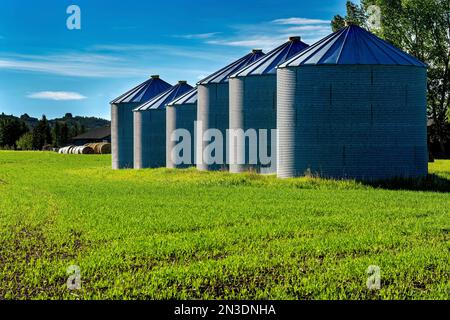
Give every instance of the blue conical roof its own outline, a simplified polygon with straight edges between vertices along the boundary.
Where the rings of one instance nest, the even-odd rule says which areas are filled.
[[[133,111],[142,111],[160,109],[164,108],[167,104],[188,91],[190,91],[193,87],[189,85],[186,81],[181,81],[177,84],[166,91],[157,96],[134,109]]]
[[[239,59],[225,67],[207,77],[199,82],[197,83],[202,85],[212,83],[224,83],[228,82],[229,76],[235,73],[241,69],[261,58],[265,54],[260,50],[252,50],[252,52]]]
[[[276,67],[280,64],[284,62],[293,56],[297,54],[306,48],[310,46],[303,42],[302,42],[300,37],[290,37],[288,42],[286,42],[280,46],[271,51],[255,62],[242,69],[230,77],[239,77],[255,75],[272,74],[276,74]]]
[[[317,42],[310,47],[278,66],[281,68],[286,67],[294,67],[304,65],[398,65],[426,67],[426,65],[414,57],[402,51],[394,46],[362,28],[355,25],[349,25]]]
[[[134,88],[120,96],[111,102],[111,104],[128,103],[142,103],[147,101],[170,88],[172,86],[161,79],[156,74],[148,80],[140,84]]]
[[[197,88],[193,88],[193,89],[180,96],[169,103],[166,105],[172,106],[176,106],[190,104],[196,104],[198,95],[197,96],[198,91]]]

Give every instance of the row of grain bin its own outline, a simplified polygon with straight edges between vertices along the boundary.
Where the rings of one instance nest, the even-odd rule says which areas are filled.
[[[179,81],[178,84],[170,88],[154,98],[146,102],[133,110],[134,114],[134,168],[137,169],[162,167],[166,165],[166,112],[165,108],[167,104],[193,88],[185,81]]]
[[[229,76],[261,58],[265,54],[260,50],[253,50],[253,51],[216,72],[197,83],[198,89],[198,103],[197,118],[199,134],[197,136],[197,158],[197,169],[202,170],[217,170],[227,167],[226,158],[227,153],[225,141],[222,140],[223,150],[216,149],[215,158],[221,160],[219,163],[211,163],[207,148],[210,142],[205,139],[204,134],[207,130],[212,129],[218,130],[222,133],[222,137],[226,138],[226,131],[229,127]]]
[[[229,87],[230,92],[229,111],[229,121],[230,129],[241,130],[243,134],[250,130],[256,130],[254,138],[257,141],[246,141],[245,136],[230,138],[229,144],[230,166],[230,171],[235,173],[250,170],[263,173],[276,173],[276,167],[276,142],[276,136],[272,130],[276,129],[276,109],[277,105],[276,96],[276,67],[291,57],[308,47],[299,37],[290,37],[288,41],[268,53],[260,59],[230,76]]]
[[[135,146],[129,141],[130,133],[124,134],[128,140],[121,140],[124,145],[123,150],[135,150],[135,168],[162,166],[176,168],[191,165],[174,161],[174,147],[181,139],[172,135],[175,129],[184,129],[197,140],[188,149],[189,157],[199,170],[217,170],[229,166],[231,172],[253,170],[263,173],[277,173],[280,178],[292,177],[312,173],[325,177],[373,180],[402,176],[422,176],[427,173],[426,118],[426,65],[359,27],[350,25],[308,47],[296,37],[265,55],[259,50],[255,50],[199,82],[195,88],[176,99],[147,99],[149,107],[135,106],[127,109],[127,120],[135,108]],[[202,134],[209,129],[217,129],[228,142],[227,129],[246,131],[250,129],[266,129],[266,143],[256,142],[258,159],[251,159],[245,140],[230,140],[228,149],[216,150],[214,158],[224,160],[220,163],[208,163],[209,143]],[[146,144],[149,158],[158,157],[156,162],[143,164],[143,139],[150,139]],[[137,114],[159,109],[166,117],[149,114],[146,126]],[[119,167],[118,161],[124,157],[116,154],[122,147],[113,148],[113,167]],[[112,117],[117,116],[117,104],[113,103]],[[260,158],[273,158],[269,166]],[[272,136],[272,129],[277,129],[277,136]],[[195,119],[199,128],[194,128]],[[243,163],[234,161],[244,159]],[[125,167],[133,167],[128,163]]]
[[[133,158],[134,154],[133,147],[133,119],[133,110],[143,103],[148,101],[163,92],[169,89],[171,85],[163,80],[157,75],[153,75],[150,79],[140,84],[117,98],[111,102],[111,129],[112,151],[112,165],[113,169],[133,168]]]

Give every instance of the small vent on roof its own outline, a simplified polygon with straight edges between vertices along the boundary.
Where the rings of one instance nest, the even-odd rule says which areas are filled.
[[[301,37],[299,36],[290,36],[288,40],[292,42],[296,42],[301,40]]]
[[[256,54],[257,53],[261,53],[262,51],[262,49],[254,49],[253,48],[252,53]]]
[[[154,79],[158,79],[161,77],[158,75],[151,75],[151,78]]]
[[[178,81],[178,84],[187,84],[187,81],[185,80],[182,80]]]

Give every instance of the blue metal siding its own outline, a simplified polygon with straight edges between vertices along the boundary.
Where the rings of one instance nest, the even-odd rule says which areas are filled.
[[[203,132],[209,129],[217,129],[221,131],[224,138],[223,150],[224,162],[226,162],[226,131],[229,127],[229,87],[228,83],[212,83],[204,85],[198,85],[198,100],[197,121],[201,122]],[[209,165],[205,163],[198,162],[196,167],[200,170],[220,170],[226,168],[228,164],[215,164]],[[210,143],[202,142],[202,138],[199,134],[197,137],[197,159],[203,155],[204,148]]]
[[[141,111],[135,112],[135,125],[141,127],[135,130],[136,133],[135,138],[135,149],[137,153],[137,156],[135,160],[135,169],[152,168],[165,167],[166,138],[165,135],[166,132],[165,109],[155,109],[157,110]]]
[[[273,149],[273,154],[276,155],[276,145],[272,145],[271,129],[276,129],[276,75],[272,74],[267,74],[259,76],[238,77],[230,79],[230,129],[241,129],[245,132],[249,129],[253,129],[257,130],[259,140],[259,130],[264,129],[268,130],[268,136],[267,147],[271,156],[270,150]],[[242,157],[242,150],[245,154],[246,164],[237,164],[230,160],[230,171],[235,173],[250,170],[254,170],[258,172],[271,173],[276,173],[276,156],[272,166],[262,165],[260,161],[256,164],[249,164],[249,140],[245,141],[245,146],[240,145],[239,141],[230,140],[230,154],[236,154],[237,158]],[[257,145],[258,156],[259,156],[260,140]]]
[[[195,166],[195,139],[194,124],[197,119],[197,103],[187,103],[183,104],[179,104],[166,107],[166,127],[167,131],[166,136],[166,164],[167,168],[184,168],[192,166]],[[171,141],[171,134],[178,129],[185,129],[191,134],[191,156],[192,164],[175,164],[172,160],[172,149],[176,146],[176,142]],[[187,100],[192,102],[192,98]]]

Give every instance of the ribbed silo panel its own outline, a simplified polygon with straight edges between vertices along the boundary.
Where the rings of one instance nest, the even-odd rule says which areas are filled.
[[[142,127],[142,112],[133,112],[134,118],[134,143],[134,169],[143,169],[142,154],[142,145],[143,141],[142,140],[143,136]]]
[[[197,134],[197,160],[201,157],[203,161],[197,163],[197,168],[200,170],[219,170],[227,168],[226,159],[226,131],[229,125],[229,91],[228,82],[225,83],[213,83],[202,85],[198,85],[198,110],[197,119],[202,127],[200,131],[204,133],[209,129],[217,129],[222,133],[223,141],[223,147],[221,151],[218,152],[223,154],[223,163],[208,164],[203,157],[204,149],[211,143],[203,141],[203,137]]]
[[[296,127],[293,142],[295,175],[301,175],[308,171],[324,177],[343,178],[351,178],[373,180],[397,177],[413,177],[427,175],[426,117],[426,70],[420,67],[394,66],[313,66],[297,68],[297,81],[294,89],[287,90],[288,98],[295,92]],[[280,74],[284,74],[284,69],[279,69]],[[279,104],[279,114],[283,105]]]
[[[133,168],[133,114],[132,110],[138,105],[135,103],[124,103],[120,104],[112,104],[111,106],[112,114],[111,112],[112,142],[112,149],[113,169],[122,169]]]
[[[166,117],[164,109],[154,109],[156,110],[138,111],[134,113],[140,113],[140,115],[136,116],[136,120],[135,125],[141,127],[135,131],[140,131],[141,135],[135,140],[135,147],[138,154],[138,159],[140,159],[140,163],[136,163],[136,169],[165,167],[166,158]]]
[[[168,106],[166,109],[166,167],[169,168],[175,168],[177,167],[172,158],[172,151],[176,145],[176,142],[172,141],[171,137],[172,133],[176,130],[177,126],[176,127],[177,117],[177,111],[175,107]]]
[[[298,99],[296,78],[297,80],[297,72],[295,69],[287,68],[282,69],[278,70],[277,77],[277,127],[278,131],[277,146],[277,175],[281,178],[287,178],[297,176],[295,153],[296,137],[296,102]]]
[[[166,126],[167,130],[166,135],[166,166],[169,168],[186,168],[195,165],[195,139],[194,124],[197,119],[197,104],[184,104],[186,105],[168,106],[166,109]],[[191,153],[190,155],[191,163],[186,163],[176,164],[173,160],[172,155],[172,151],[177,144],[177,141],[172,141],[171,136],[174,130],[183,129],[188,131],[191,138],[190,142]]]
[[[230,164],[230,172],[240,172],[248,170],[254,170],[258,172],[273,173],[276,171],[276,144],[272,146],[271,130],[276,128],[276,74],[264,74],[266,75],[239,77],[230,79],[230,129],[242,129],[245,134],[250,130],[255,130],[257,141],[253,141],[247,136],[245,140],[241,139],[230,139],[230,156],[234,155],[234,160],[245,160],[245,163]],[[260,136],[260,130],[266,130],[267,133],[266,150],[261,150],[264,144],[259,140]],[[261,163],[260,153],[274,156],[272,160],[273,164]],[[256,151],[252,158],[250,152]],[[256,156],[256,164],[250,162],[254,162]]]

